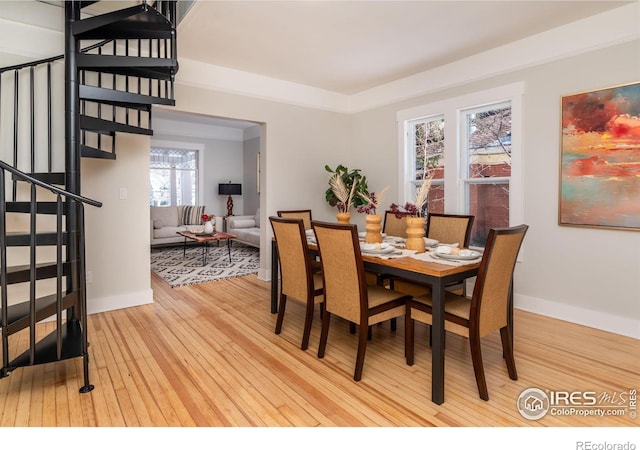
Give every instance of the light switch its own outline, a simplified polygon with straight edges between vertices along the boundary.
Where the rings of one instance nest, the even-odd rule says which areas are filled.
[[[119,190],[119,198],[122,199],[127,199],[128,197],[128,192],[127,188],[121,187]]]

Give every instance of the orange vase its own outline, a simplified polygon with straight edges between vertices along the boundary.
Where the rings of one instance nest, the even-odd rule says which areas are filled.
[[[339,212],[337,215],[337,219],[338,223],[343,224],[349,224],[350,222],[350,213],[348,212]]]
[[[407,226],[406,231],[407,236],[406,243],[406,249],[413,250],[420,252],[425,252],[425,246],[424,238],[425,234],[425,217],[407,217],[406,222]]]
[[[365,237],[365,243],[381,243],[382,241],[381,228],[382,230],[381,223],[382,219],[380,215],[374,214],[366,214],[366,224],[365,228],[366,232]]]

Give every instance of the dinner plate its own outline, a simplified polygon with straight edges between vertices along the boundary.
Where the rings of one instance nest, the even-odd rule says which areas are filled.
[[[359,238],[364,239],[366,235],[366,231],[364,232],[358,232],[358,234]],[[386,233],[381,233],[381,235],[384,239],[387,236]]]
[[[431,254],[440,258],[450,260],[472,260],[480,258],[482,255],[481,253],[474,251],[471,252],[473,253],[469,256],[465,256],[449,254],[434,252]]]
[[[377,249],[369,249],[361,248],[362,253],[371,254],[386,254],[394,252],[396,250],[392,245],[388,247]]]
[[[434,247],[438,245],[439,243],[439,241],[434,239],[426,238],[425,236],[424,240],[427,247]]]

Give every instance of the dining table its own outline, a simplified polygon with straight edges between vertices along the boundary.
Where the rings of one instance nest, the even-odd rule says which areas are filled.
[[[429,257],[428,253],[409,255],[403,255],[399,256],[367,253],[363,251],[362,258],[365,270],[377,273],[382,273],[421,283],[430,285],[432,293],[432,380],[431,393],[432,401],[437,404],[444,403],[445,372],[444,355],[445,332],[444,321],[445,286],[455,282],[460,282],[468,278],[476,276],[480,265],[480,259],[473,261],[465,261],[459,264],[449,261],[440,261]],[[278,309],[278,276],[279,272],[277,244],[274,238],[272,242],[271,297],[271,312],[275,314]],[[317,246],[313,240],[308,240],[309,250],[315,254],[318,250]]]

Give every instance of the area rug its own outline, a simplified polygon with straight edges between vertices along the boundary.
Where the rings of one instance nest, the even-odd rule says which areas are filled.
[[[183,245],[178,246],[155,248],[151,250],[151,270],[173,287],[216,281],[223,279],[232,278],[257,273],[259,268],[259,249],[254,247],[235,242],[232,243],[230,263],[226,242],[221,242],[219,247],[215,244],[209,245],[206,260],[206,265],[203,265],[203,250],[201,245],[188,245],[184,256],[183,253]]]

